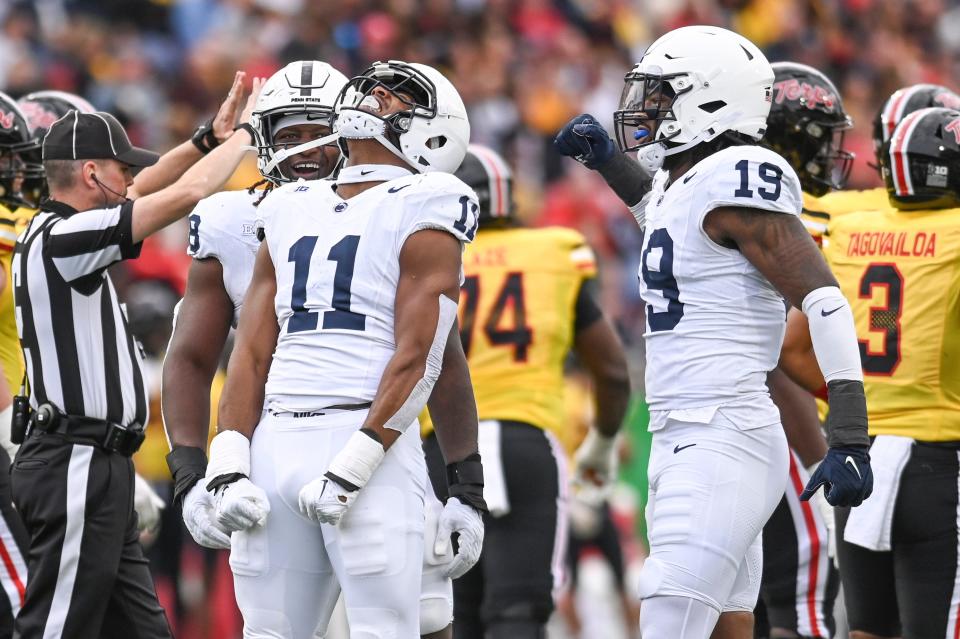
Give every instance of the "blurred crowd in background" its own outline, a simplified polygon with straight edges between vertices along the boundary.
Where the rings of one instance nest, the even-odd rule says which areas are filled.
[[[123,121],[135,143],[161,152],[188,138],[194,128],[213,113],[230,86],[236,68],[264,78],[294,59],[320,59],[331,63],[350,77],[378,58],[418,61],[440,67],[457,86],[470,112],[473,140],[499,149],[515,167],[517,203],[522,219],[533,225],[559,224],[577,228],[587,236],[601,261],[604,309],[617,323],[627,344],[639,349],[642,315],[635,281],[641,240],[631,215],[595,174],[559,157],[550,146],[554,134],[571,116],[588,111],[609,126],[620,95],[623,77],[653,38],[685,24],[717,24],[738,31],[762,47],[771,61],[792,60],[819,67],[835,81],[856,124],[845,145],[858,155],[849,184],[856,189],[877,185],[869,127],[886,96],[903,85],[926,81],[956,87],[960,71],[960,0],[28,0],[0,0],[0,89],[16,98],[33,90],[55,89],[78,93]],[[148,243],[140,260],[130,263],[124,278],[131,317],[157,367],[165,346],[172,314],[186,281],[185,229],[176,225]],[[235,616],[211,621],[221,608],[232,610],[229,575],[218,570],[218,557],[196,551],[181,556],[182,535],[172,512],[155,560],[167,608],[179,622],[191,602],[213,598],[224,606],[205,606],[201,618],[182,622],[206,627],[199,636],[214,636],[207,625],[213,623],[227,638],[237,631]],[[159,482],[166,475],[164,439],[157,433],[137,463]],[[240,189],[258,180],[252,161],[231,185]],[[635,472],[639,495],[644,491],[642,462]],[[154,405],[153,421],[159,423],[159,405]]]

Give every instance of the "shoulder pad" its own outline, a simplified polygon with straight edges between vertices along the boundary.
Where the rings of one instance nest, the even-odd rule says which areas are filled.
[[[784,158],[772,150],[757,146],[744,145],[726,148],[704,159],[688,171],[679,181],[690,188],[695,188],[705,204],[706,211],[721,207],[744,207],[799,215],[802,208],[802,192],[799,180],[794,170]]]
[[[256,191],[252,194],[245,190],[220,192],[202,200],[198,203],[187,219],[189,224],[187,254],[198,259],[221,256],[236,239],[244,235],[255,233],[256,208],[254,204],[262,193]]]

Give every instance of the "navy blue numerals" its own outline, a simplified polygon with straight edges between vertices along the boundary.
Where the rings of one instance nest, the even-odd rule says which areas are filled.
[[[340,329],[361,331],[365,329],[365,315],[350,311],[351,291],[356,255],[360,240],[360,236],[346,236],[330,248],[328,259],[336,263],[334,278],[331,310],[324,313],[322,329]],[[287,333],[291,333],[317,329],[319,312],[306,310],[307,284],[312,255],[317,243],[317,236],[303,236],[291,246],[287,260],[294,263],[294,282],[292,288],[291,307],[293,314],[288,323]]]
[[[647,306],[647,321],[651,331],[655,332],[671,330],[677,326],[684,314],[684,305],[679,299],[679,292],[678,285],[673,273],[674,249],[674,242],[664,227],[652,231],[648,245],[642,256],[641,265],[641,271],[643,279],[648,289],[653,290],[659,290],[667,302],[667,310],[658,312],[654,311],[652,304]],[[661,249],[659,270],[649,270],[648,265],[648,258],[651,252],[655,248]]]

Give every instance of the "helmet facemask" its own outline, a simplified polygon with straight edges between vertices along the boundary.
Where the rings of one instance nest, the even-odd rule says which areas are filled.
[[[331,107],[311,107],[309,111],[301,109],[297,111],[279,110],[262,114],[257,138],[257,150],[259,157],[272,159],[280,157],[285,158],[273,166],[268,179],[277,184],[294,182],[300,179],[321,179],[328,176],[335,167],[337,160],[333,160],[329,167],[324,167],[322,157],[317,170],[317,175],[311,178],[305,176],[289,175],[285,172],[285,164],[288,168],[303,152],[287,156],[288,152],[306,141],[298,139],[290,142],[277,141],[277,137],[283,130],[291,125],[282,121],[295,116],[299,124],[324,126],[332,129],[333,112]],[[321,146],[322,149],[338,149],[335,140]],[[277,129],[278,124],[284,125]]]
[[[677,119],[673,108],[678,98],[692,88],[693,84],[681,73],[667,75],[631,72],[625,76],[625,86],[622,93],[618,110],[614,114],[614,127],[619,148],[624,153],[637,151],[642,148],[658,142],[667,142],[680,133],[680,129],[676,124]]]

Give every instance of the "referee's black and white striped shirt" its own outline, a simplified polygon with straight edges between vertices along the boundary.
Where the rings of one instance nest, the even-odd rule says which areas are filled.
[[[139,344],[131,333],[112,282],[106,270],[112,263],[138,257],[142,244],[132,242],[132,201],[110,209],[97,209],[80,212],[61,202],[47,201],[17,240],[12,265],[17,325],[31,389],[31,404],[52,403],[68,414],[106,420],[126,426],[136,423],[145,425],[148,417],[148,399],[143,377],[143,359]]]

